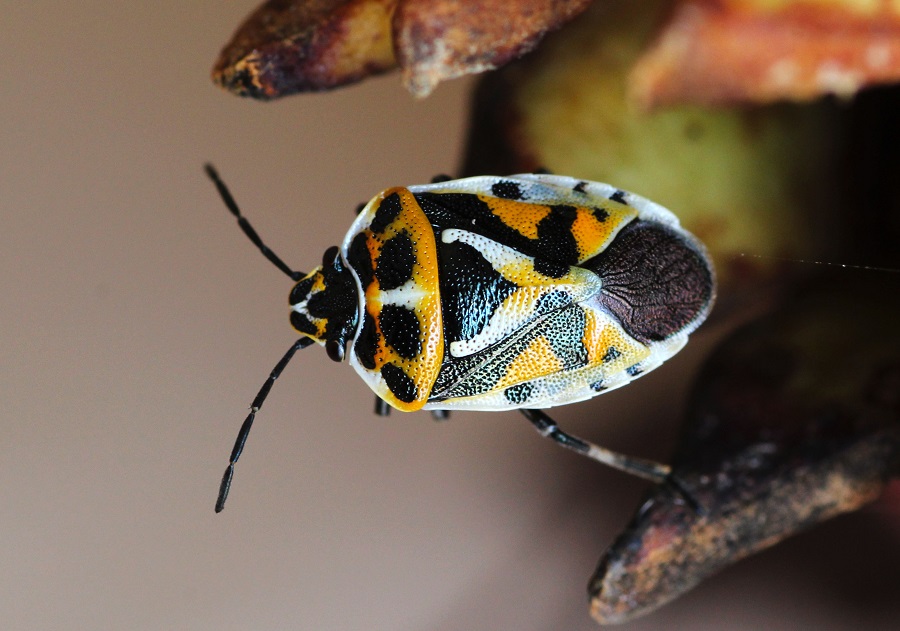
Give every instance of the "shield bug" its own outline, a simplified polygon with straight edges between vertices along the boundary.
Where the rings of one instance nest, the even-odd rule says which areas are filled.
[[[673,213],[646,199],[605,184],[548,174],[524,174],[506,177],[483,176],[456,180],[437,178],[430,184],[385,189],[362,207],[340,246],[327,249],[321,266],[306,274],[292,270],[262,242],[211,165],[205,169],[243,231],[268,259],[295,282],[290,294],[291,323],[300,335],[277,364],[258,393],[241,428],[221,484],[215,511],[221,511],[251,426],[273,384],[296,351],[318,342],[333,361],[348,361],[376,395],[376,412],[430,410],[440,419],[450,410],[520,410],[542,435],[595,460],[655,481],[671,484],[690,500],[666,465],[615,453],[562,431],[542,409],[584,400],[624,385],[655,368],[679,351],[710,311],[715,292],[713,267],[701,243],[682,228]]]

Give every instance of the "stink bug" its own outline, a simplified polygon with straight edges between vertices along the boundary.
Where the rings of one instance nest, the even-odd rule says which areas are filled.
[[[295,282],[290,298],[292,325],[300,334],[260,389],[241,428],[221,484],[215,511],[221,512],[253,420],[279,375],[297,350],[319,342],[334,361],[347,359],[376,395],[376,410],[383,415],[392,407],[403,411],[432,410],[437,418],[446,418],[446,410],[520,410],[544,436],[598,461],[656,481],[675,485],[688,500],[666,465],[617,454],[564,432],[540,409],[577,402],[631,382],[677,353],[710,311],[715,291],[713,270],[703,245],[683,229],[673,213],[643,198],[608,185],[548,174],[526,174],[507,177],[484,176],[457,180],[436,179],[428,185],[388,188],[362,207],[340,246],[327,249],[321,266],[306,274],[292,270],[260,240],[212,166],[205,169],[243,231],[268,259]]]

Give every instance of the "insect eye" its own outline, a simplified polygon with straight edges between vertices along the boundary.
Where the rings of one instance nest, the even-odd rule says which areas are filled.
[[[325,342],[325,349],[329,358],[336,362],[342,362],[345,354],[344,345],[340,340],[331,339]]]

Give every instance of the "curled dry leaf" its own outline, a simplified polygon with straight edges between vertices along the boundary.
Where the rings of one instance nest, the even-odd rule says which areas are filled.
[[[462,0],[268,0],[247,18],[221,52],[212,72],[214,81],[235,94],[262,99],[271,99],[299,92],[332,89],[400,65],[406,87],[416,96],[426,96],[443,80],[496,68],[534,48],[544,35],[574,17],[590,4],[590,0],[483,0],[475,3]]]
[[[680,0],[655,44],[645,53],[635,68],[632,78],[632,93],[644,107],[683,103],[723,104],[745,102],[763,103],[781,99],[807,100],[831,93],[848,97],[868,85],[900,81],[900,5],[896,2],[848,0]]]
[[[230,41],[222,50],[212,72],[213,81],[237,95],[267,100],[299,92],[323,90],[353,82],[396,66],[390,26],[397,0],[268,0],[255,10],[237,30]]]
[[[900,474],[900,340],[895,323],[900,301],[900,284],[893,279],[885,284],[883,276],[860,283],[858,271],[850,271],[797,295],[790,306],[737,332],[716,351],[699,378],[676,462],[676,473],[706,511],[701,515],[673,502],[668,491],[657,490],[603,558],[590,586],[593,616],[601,623],[622,622],[643,614],[679,596],[716,571],[748,555],[768,547],[802,529],[877,499],[890,477]]]

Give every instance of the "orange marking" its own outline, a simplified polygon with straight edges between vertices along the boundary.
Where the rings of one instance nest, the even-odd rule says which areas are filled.
[[[621,227],[637,217],[637,211],[629,206],[611,200],[603,203],[602,208],[608,215],[604,221],[599,221],[591,209],[578,207],[576,218],[571,229],[579,250],[579,262],[586,261],[604,250]]]
[[[616,358],[606,363],[609,369],[608,374],[618,372],[640,361],[649,355],[649,349],[633,340],[624,334],[619,327],[605,317],[599,317],[596,311],[585,309],[586,321],[583,342],[588,352],[588,366],[604,364],[603,359],[612,346],[621,354]]]
[[[544,205],[479,195],[481,200],[487,203],[492,213],[508,226],[514,229],[527,238],[538,239],[538,231],[537,226],[551,211],[549,207]]]
[[[558,372],[562,369],[562,365],[546,338],[542,335],[533,340],[526,349],[511,362],[506,373],[498,382],[495,388],[502,389],[514,385]]]

